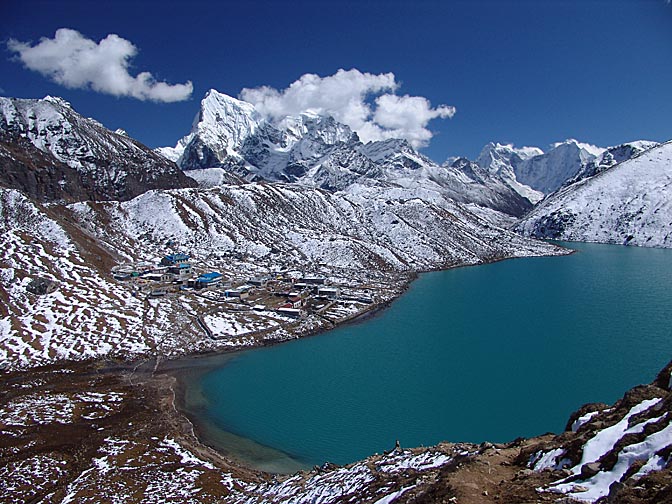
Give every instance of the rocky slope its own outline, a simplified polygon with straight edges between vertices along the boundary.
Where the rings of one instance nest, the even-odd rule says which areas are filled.
[[[147,365],[117,369],[102,366],[50,368],[0,375],[3,393],[0,399],[0,476],[6,484],[0,486],[1,501],[94,502],[147,502],[316,503],[323,504],[359,502],[372,504],[434,502],[473,504],[538,502],[563,504],[580,503],[662,504],[672,502],[672,393],[670,389],[672,363],[649,385],[635,387],[614,405],[586,404],[570,417],[565,432],[498,444],[442,443],[434,447],[407,449],[399,447],[343,467],[330,464],[284,477],[246,470],[198,443],[189,426],[173,409],[173,380],[151,361]]]
[[[93,119],[84,118],[73,109],[70,104],[59,98],[47,97],[41,100],[0,98],[0,128],[3,151],[1,161],[2,181],[10,187],[25,190],[31,195],[61,199],[75,198],[80,199],[93,198],[121,200],[130,199],[150,189],[162,189],[194,186],[195,182],[184,175],[173,163],[120,132],[112,132]],[[26,146],[26,140],[42,152],[38,155],[35,149]],[[58,179],[62,175],[65,180],[65,188],[60,185]],[[25,170],[30,171],[32,175],[15,175]],[[63,164],[75,170],[76,174],[64,169]],[[35,183],[38,177],[40,182],[39,195]],[[52,175],[48,175],[45,166],[50,166]]]
[[[31,198],[38,201],[79,201],[89,199],[97,199],[101,197],[93,187],[87,187],[78,171],[57,159],[49,152],[44,152],[33,145],[27,138],[13,137],[0,131],[0,185],[5,187],[19,189]]]
[[[460,264],[473,264],[497,258],[553,253],[553,249],[542,243],[524,240],[514,234],[492,226],[448,199],[434,202],[407,197],[407,192],[399,188],[358,187],[347,193],[335,193],[290,185],[257,183],[214,188],[209,190],[151,191],[127,203],[81,204],[70,206],[78,220],[108,246],[122,253],[132,253],[119,244],[141,242],[142,248],[150,250],[168,241],[197,255],[220,254],[237,254],[254,262],[267,261],[296,266],[319,263],[334,267],[379,271],[419,271]],[[98,222],[109,222],[105,227],[97,227]]]
[[[393,139],[364,145],[350,128],[330,118],[306,113],[296,117],[286,117],[274,123],[264,120],[251,104],[210,90],[202,101],[190,133],[178,142],[175,148],[156,149],[164,156],[175,161],[185,170],[219,167],[247,180],[285,181],[332,191],[346,190],[354,184],[383,187],[398,186],[409,188],[422,187],[459,202],[476,204],[518,216],[532,205],[518,194],[495,172],[473,177],[454,166],[439,166],[413,149],[406,140]]]
[[[518,224],[517,229],[525,235],[543,238],[663,247],[672,247],[672,206],[670,196],[672,181],[672,143],[669,142],[637,153],[635,157],[609,167],[600,168],[599,164],[594,167],[595,174],[563,188],[542,202]],[[626,156],[633,150],[626,146],[629,151]]]
[[[24,367],[56,361],[108,356],[173,355],[208,349],[255,344],[247,340],[216,341],[206,338],[190,317],[211,305],[197,297],[172,296],[153,304],[130,295],[133,289],[113,280],[109,269],[120,262],[149,261],[153,263],[171,250],[188,252],[203,271],[222,271],[230,281],[244,282],[249,277],[281,270],[311,271],[367,283],[373,278],[390,285],[375,302],[384,302],[397,294],[414,271],[470,264],[511,257],[564,253],[560,250],[495,227],[449,200],[433,202],[412,198],[401,188],[360,188],[348,195],[289,185],[255,183],[206,189],[149,191],[127,202],[85,202],[66,205],[39,205],[17,191],[0,189],[0,212],[2,227],[0,244],[7,252],[0,261],[2,309],[0,360],[8,367]],[[285,339],[329,326],[317,315],[306,318],[290,331],[282,327],[264,336],[270,340]],[[37,298],[26,289],[33,279],[43,277],[58,283],[59,291]]]

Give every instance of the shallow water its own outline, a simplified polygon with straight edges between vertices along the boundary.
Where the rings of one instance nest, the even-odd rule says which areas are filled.
[[[562,430],[571,412],[587,402],[613,402],[635,384],[649,382],[672,357],[670,350],[672,311],[672,251],[592,244],[564,244],[579,251],[571,256],[521,259],[421,275],[403,296],[376,317],[313,337],[272,347],[212,358],[190,374],[182,374],[185,407],[204,440],[254,466],[271,471],[288,472],[328,461],[344,464],[393,447],[397,438],[403,446],[431,445],[440,441],[497,442]]]

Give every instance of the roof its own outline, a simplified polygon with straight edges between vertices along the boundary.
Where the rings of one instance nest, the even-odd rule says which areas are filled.
[[[160,273],[149,273],[145,275],[144,274],[143,278],[153,280],[151,279],[157,280],[161,280],[164,276],[164,274]]]
[[[174,262],[185,261],[189,259],[189,255],[181,253],[177,253],[179,254],[166,255],[164,258],[170,262]]]
[[[222,273],[212,272],[208,272],[210,273],[205,273],[201,275],[198,279],[200,281],[210,281],[218,279],[222,277]]]

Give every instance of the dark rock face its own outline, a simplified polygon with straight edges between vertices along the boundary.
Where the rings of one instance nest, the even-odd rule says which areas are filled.
[[[288,164],[284,171],[288,176],[294,178],[298,178],[304,175],[307,171],[306,166],[299,163],[292,164]]]
[[[2,181],[29,194],[41,195],[46,199],[58,199],[65,195],[77,200],[88,199],[127,200],[152,189],[195,187],[197,183],[188,177],[172,162],[164,158],[128,136],[110,131],[94,120],[85,118],[73,110],[69,104],[61,99],[48,97],[42,100],[32,100],[0,98],[0,130],[3,146]],[[43,170],[47,165],[58,166],[57,172],[63,174],[67,191],[57,190],[53,184],[47,184],[46,190],[38,189],[38,180],[49,179],[49,173],[56,173]],[[76,172],[82,187],[81,192],[75,189],[76,176],[62,166],[66,166]],[[20,172],[27,166],[32,166],[33,175],[25,175]]]
[[[226,165],[217,155],[214,151],[199,138],[197,138],[187,146],[180,160],[181,166],[183,170],[199,169],[205,167],[221,167]]]
[[[476,163],[464,158],[459,158],[452,163],[451,168],[460,171],[475,183],[487,190],[489,199],[485,205],[489,207],[516,217],[520,217],[530,210],[533,206],[531,202],[511,188],[498,174],[494,174],[483,168]]]
[[[488,171],[481,167],[476,163],[469,160],[463,157],[460,157],[454,161],[451,165],[451,167],[459,170],[470,178],[475,181],[483,181],[488,175]]]
[[[558,239],[562,237],[564,230],[570,228],[576,217],[572,214],[567,212],[557,211],[543,217],[536,223],[532,231],[531,236],[542,239]]]
[[[90,184],[86,184],[79,173],[74,169],[59,161],[52,155],[36,148],[31,142],[24,138],[12,139],[0,133],[0,185],[10,188],[20,190],[32,199],[43,202],[48,201],[57,201],[72,202],[90,199],[95,200],[101,197]]]
[[[48,279],[39,277],[34,279],[30,282],[26,288],[28,291],[36,295],[43,295],[54,292],[58,287],[58,283]]]

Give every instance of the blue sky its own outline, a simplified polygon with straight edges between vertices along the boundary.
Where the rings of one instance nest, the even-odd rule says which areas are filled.
[[[260,1],[229,2],[123,1],[114,2],[5,0],[0,7],[0,37],[3,41],[0,62],[0,88],[4,96],[40,98],[48,94],[65,97],[82,114],[96,118],[111,129],[121,128],[151,147],[172,145],[188,131],[203,95],[210,87],[237,97],[243,88],[270,86],[281,91],[308,72],[327,77],[345,68],[375,75],[394,73],[395,95],[421,96],[429,100],[434,108],[445,104],[456,108],[455,116],[433,119],[425,125],[434,134],[423,152],[440,162],[453,155],[475,157],[486,142],[495,141],[543,147],[569,137],[604,146],[637,139],[666,140],[671,138],[672,99],[672,6],[664,0],[488,1]],[[43,37],[53,38],[59,28],[70,28],[96,43],[113,33],[133,44],[139,52],[130,59],[129,73],[151,72],[155,79],[172,85],[193,83],[193,91],[187,100],[167,103],[111,95],[90,89],[70,89],[24,67],[7,43],[11,39],[33,46]],[[373,106],[374,93],[364,103]]]

